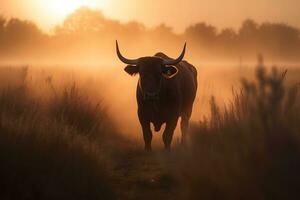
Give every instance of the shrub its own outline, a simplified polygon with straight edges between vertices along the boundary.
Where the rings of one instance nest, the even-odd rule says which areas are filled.
[[[109,130],[109,123],[112,123],[108,120],[108,116],[104,107],[101,103],[96,104],[91,101],[87,95],[83,95],[75,83],[70,86],[65,87],[62,94],[55,97],[50,104],[50,113],[54,120],[77,130],[82,134],[91,136],[92,135],[99,134],[99,129],[103,135]]]
[[[95,107],[88,103],[75,87],[65,89],[65,93],[60,97],[53,98],[50,103],[45,104],[33,97],[25,81],[22,86],[5,88],[0,94],[0,186],[1,190],[0,195],[0,199],[114,199],[114,193],[111,188],[111,180],[109,167],[110,161],[106,156],[106,151],[101,143],[97,141],[92,141],[86,134],[92,132],[97,135],[101,135],[109,131],[113,133],[113,128],[111,128],[109,119],[102,120],[106,115],[102,105],[100,104]]]
[[[242,80],[242,89],[238,92],[234,92],[234,97],[232,102],[222,111],[212,97],[211,102],[211,119],[201,121],[192,128],[191,143],[190,148],[180,157],[184,161],[180,166],[186,186],[185,198],[194,199],[206,198],[211,199],[292,199],[299,198],[300,168],[300,98],[298,94],[298,86],[286,86],[284,83],[286,71],[280,74],[275,66],[269,74],[261,61],[256,70],[256,81]]]

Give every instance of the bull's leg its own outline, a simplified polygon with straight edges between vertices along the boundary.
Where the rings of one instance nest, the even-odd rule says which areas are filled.
[[[187,140],[187,136],[189,127],[189,117],[185,115],[181,116],[181,134],[182,132],[181,143],[184,145],[186,145]]]
[[[191,102],[187,108],[186,108],[181,117],[181,134],[182,132],[181,142],[184,146],[185,144],[186,146],[187,140],[189,129],[189,123],[192,112],[192,107],[193,103]]]
[[[145,144],[145,150],[147,151],[151,151],[152,147],[151,149],[152,133],[150,126],[150,122],[145,122],[141,124],[142,126],[143,135]]]
[[[145,117],[141,111],[142,110],[138,110],[138,115],[140,123],[142,128],[144,141],[145,143],[145,150],[147,151],[151,151],[152,132],[151,129],[150,125],[150,121],[145,118]]]
[[[166,127],[163,134],[163,139],[164,145],[166,150],[170,150],[171,146],[171,144],[175,128],[176,128],[178,120],[178,118],[177,118],[173,120],[170,120],[172,121],[166,123]]]

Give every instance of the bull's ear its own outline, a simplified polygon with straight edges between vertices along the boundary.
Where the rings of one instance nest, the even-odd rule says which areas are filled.
[[[166,79],[170,79],[174,77],[178,74],[179,70],[178,69],[176,66],[166,66],[163,68],[163,72],[162,74]]]
[[[138,72],[139,74],[139,67],[136,65],[130,65],[126,66],[124,70],[129,74],[132,76],[137,74]]]

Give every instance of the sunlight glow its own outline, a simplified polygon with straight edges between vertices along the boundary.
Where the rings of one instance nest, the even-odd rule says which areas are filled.
[[[96,1],[98,2],[91,0],[51,0],[43,3],[45,7],[47,7],[51,13],[55,15],[59,15],[60,17],[64,17],[71,13],[78,8],[83,6],[87,6],[91,8],[94,8],[98,6],[99,4],[99,2],[105,2],[103,1]]]
[[[63,21],[66,17],[67,16],[72,13],[77,9],[84,6],[88,7],[92,9],[107,10],[110,1],[108,0],[30,0],[28,4],[25,4],[26,7],[27,5],[30,11],[31,9],[31,13],[26,14],[31,15],[34,21],[38,23],[39,26],[46,30],[48,30],[63,22]]]

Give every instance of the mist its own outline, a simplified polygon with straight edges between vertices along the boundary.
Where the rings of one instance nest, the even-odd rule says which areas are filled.
[[[107,17],[100,11],[82,7],[67,17],[61,25],[57,25],[52,33],[45,33],[33,22],[15,18],[10,19],[0,18],[0,62],[9,71],[7,66],[25,66],[36,72],[34,76],[43,81],[52,76],[58,85],[64,82],[84,82],[87,86],[86,91],[93,90],[92,94],[97,94],[95,99],[102,97],[107,106],[109,111],[120,127],[123,133],[133,138],[142,141],[142,135],[137,133],[140,128],[136,113],[137,109],[135,97],[136,86],[138,77],[130,77],[122,69],[126,66],[117,59],[115,51],[115,42],[117,38],[122,52],[126,57],[132,58],[153,55],[157,52],[163,52],[172,57],[177,57],[186,41],[188,47],[185,59],[194,64],[198,71],[199,89],[196,100],[192,120],[196,122],[209,114],[209,101],[211,96],[215,96],[217,102],[225,105],[232,95],[232,90],[241,87],[239,82],[242,77],[249,77],[255,65],[257,54],[261,53],[267,58],[265,63],[278,64],[283,68],[297,67],[300,56],[300,43],[299,30],[286,24],[266,23],[259,24],[250,19],[245,20],[239,29],[227,28],[219,30],[214,26],[204,22],[200,22],[190,26],[181,34],[175,33],[172,27],[164,24],[150,28],[139,22],[122,23]],[[176,138],[180,137],[179,130],[176,130]],[[5,75],[4,70],[2,75],[6,79],[10,76]]]
[[[289,25],[281,23],[258,23],[250,19],[245,19],[238,29],[229,27],[220,30],[213,25],[201,21],[191,25],[185,29],[183,33],[176,33],[172,27],[164,24],[150,28],[142,23],[134,21],[127,23],[123,23],[119,21],[108,18],[99,10],[94,10],[83,6],[68,16],[61,25],[57,25],[51,33],[43,32],[35,23],[16,18],[7,19],[2,17],[0,19],[0,63],[15,64],[64,65],[77,65],[110,67],[119,65],[115,55],[115,40],[119,41],[121,50],[125,56],[136,58],[148,55],[153,55],[157,52],[163,52],[172,57],[176,57],[179,53],[185,41],[189,47],[186,59],[197,65],[201,64],[212,65],[234,65],[254,63],[256,60],[256,55],[260,53],[267,57],[270,64],[281,63],[291,65],[295,65],[299,62],[300,48],[299,30]]]
[[[192,23],[180,31],[166,23],[150,27],[148,22],[116,20],[96,9],[81,7],[69,15],[50,32],[46,32],[36,23],[20,18],[0,17],[0,180],[1,189],[0,199],[166,199],[277,199],[299,199],[300,137],[300,83],[300,30],[286,23],[267,22],[245,19],[238,27],[216,28],[220,25],[193,18]],[[151,56],[158,52],[162,52],[173,58],[178,57],[186,41],[187,48],[184,60],[196,68],[181,61],[182,67],[191,67],[189,73],[197,74],[198,88],[188,131],[186,143],[181,143],[180,120],[174,134],[171,149],[162,138],[163,127],[159,133],[153,132],[153,151],[143,151],[145,142],[137,114],[136,91],[139,75],[131,76],[123,70],[127,66],[118,59],[115,47],[117,39],[122,53],[127,59]]]

